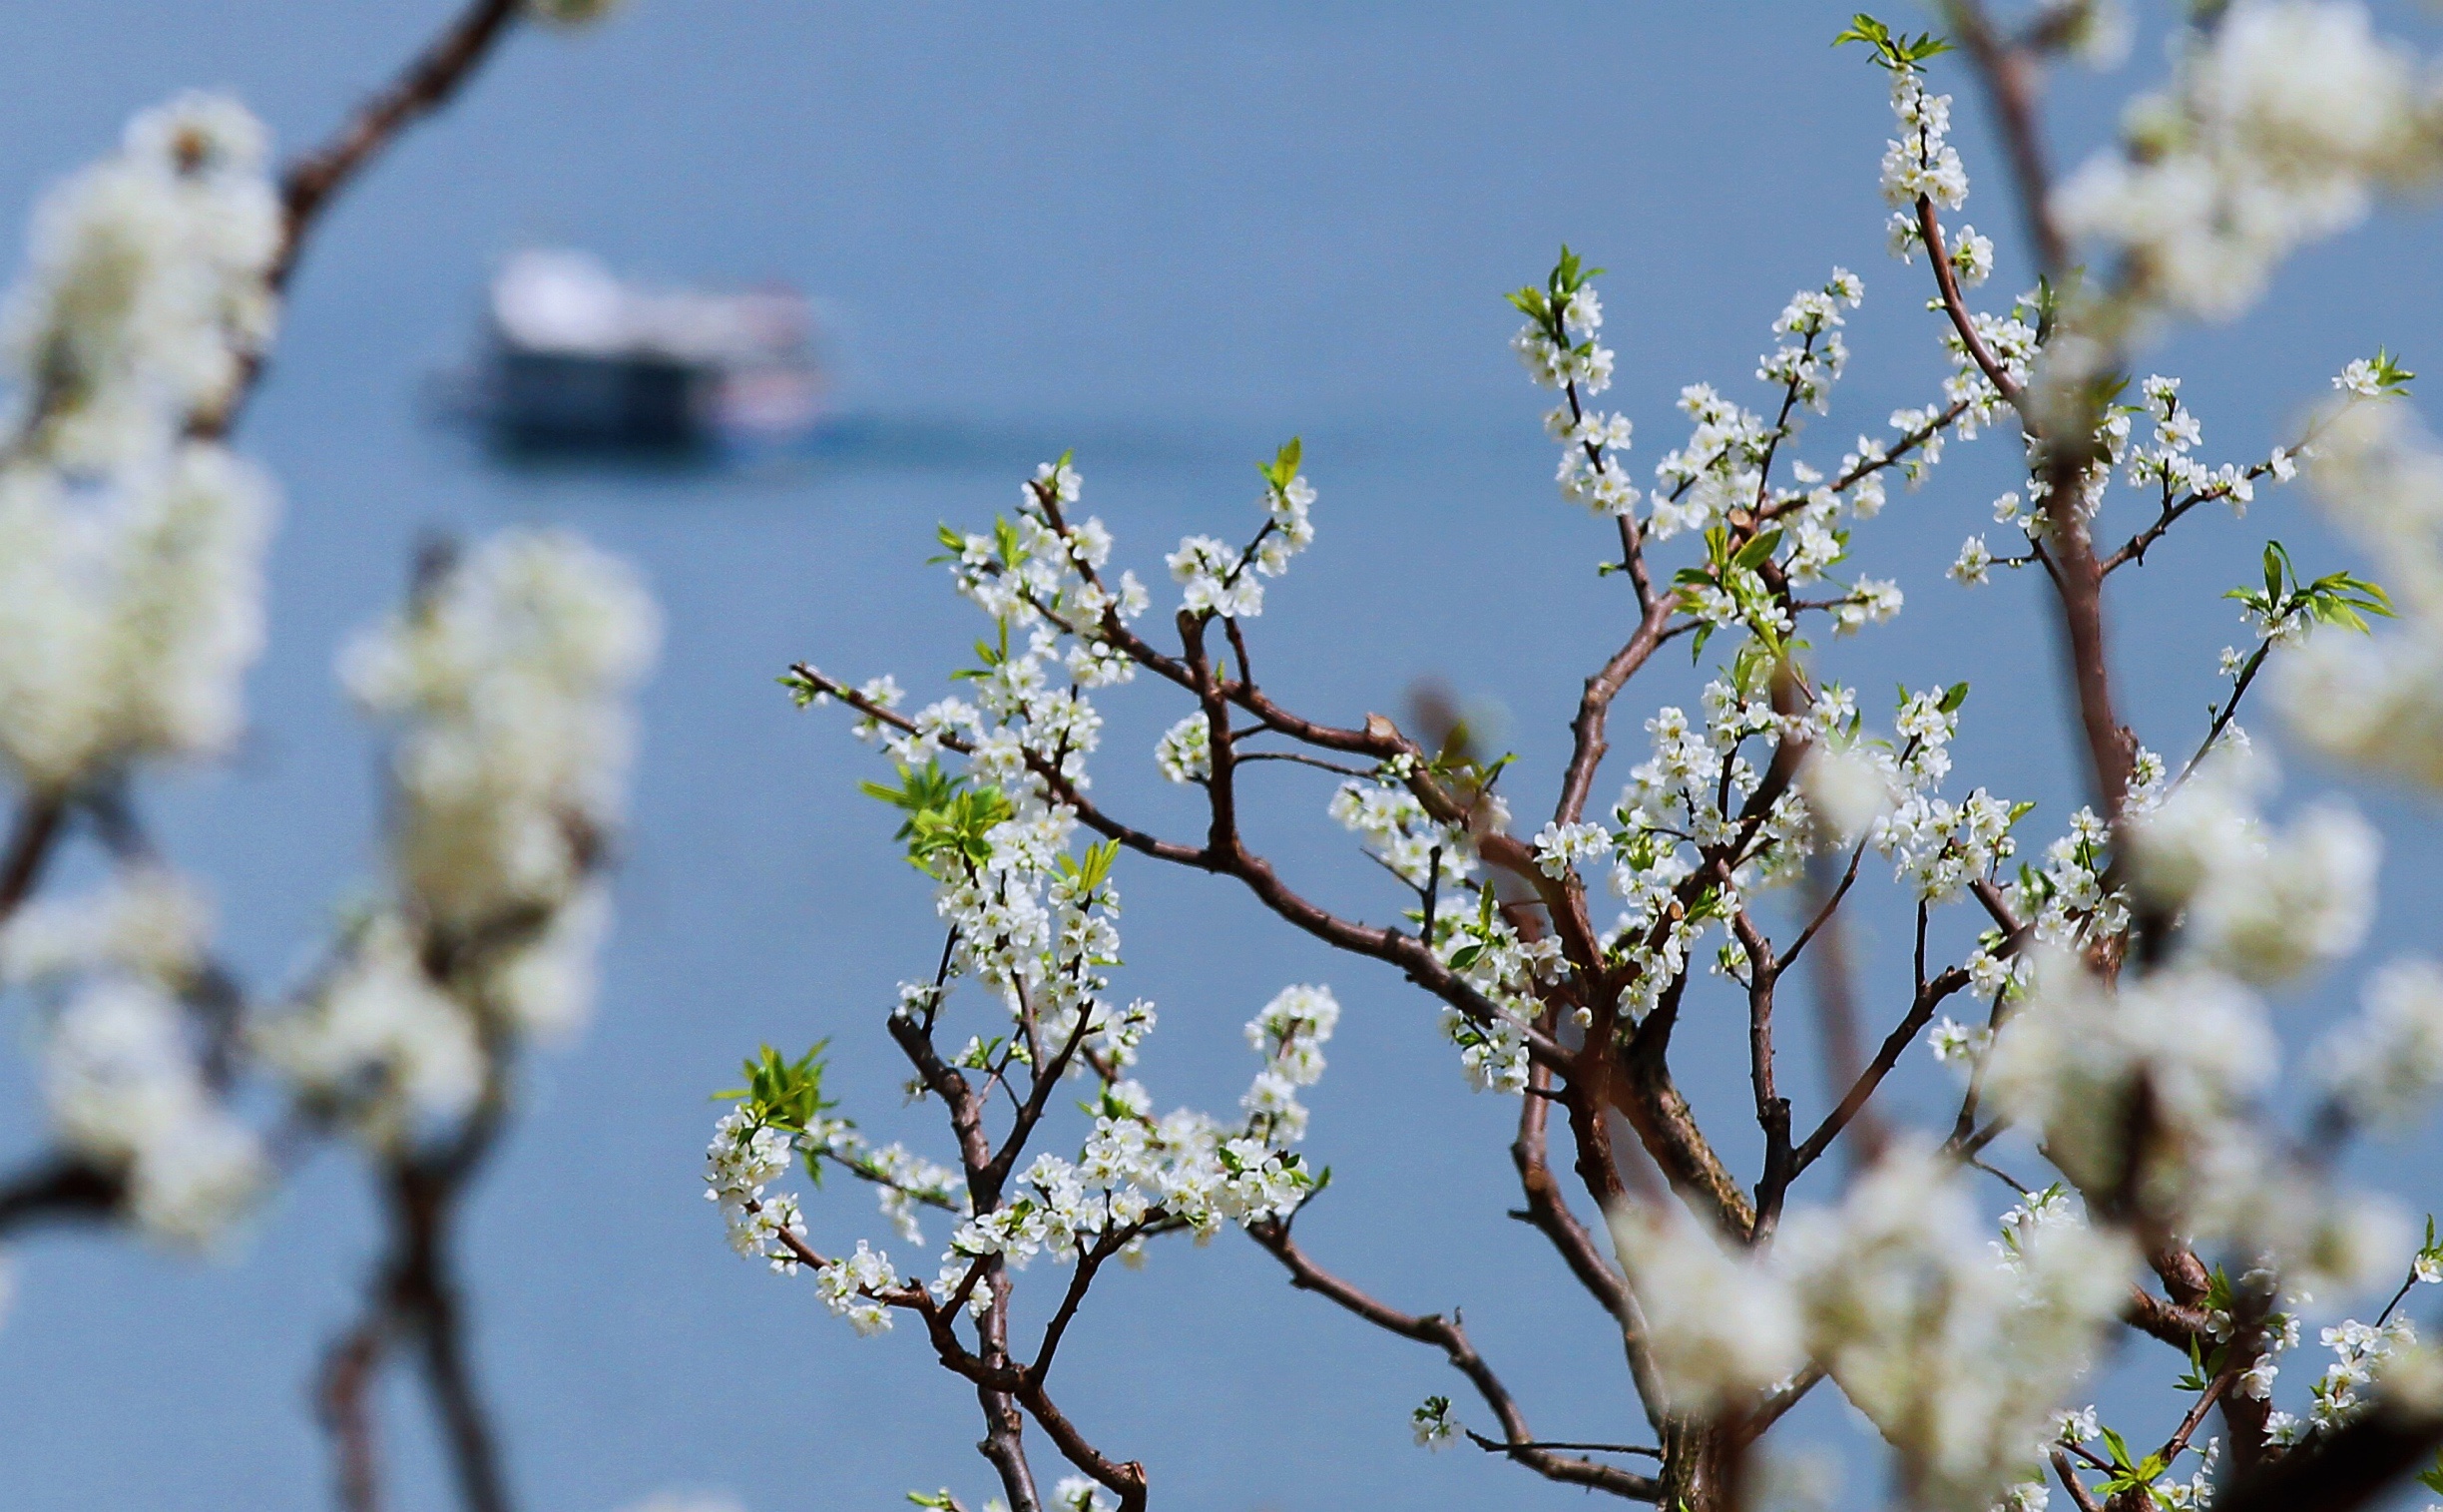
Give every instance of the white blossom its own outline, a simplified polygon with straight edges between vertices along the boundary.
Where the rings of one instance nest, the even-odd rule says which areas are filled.
[[[209,1089],[188,1037],[182,1008],[157,986],[124,977],[104,977],[84,985],[60,1010],[44,1045],[44,1091],[54,1125],[67,1145],[128,1179],[130,1211],[141,1228],[167,1242],[188,1246],[208,1244],[247,1211],[269,1183],[269,1168],[258,1139]]]
[[[617,821],[631,739],[626,696],[653,659],[659,632],[656,609],[630,569],[566,534],[511,531],[485,543],[422,587],[408,608],[353,642],[342,661],[342,680],[366,712],[399,728],[392,767],[400,798],[393,845],[399,879],[419,910],[444,927],[469,928],[524,908],[557,908],[576,895],[590,856]]]
[[[1621,1260],[1645,1313],[1647,1342],[1669,1400],[1659,1405],[1671,1411],[1707,1415],[1737,1405],[1798,1369],[1806,1357],[1797,1302],[1786,1281],[1749,1256],[1733,1255],[1677,1206],[1640,1205],[1615,1211],[1611,1225]]]

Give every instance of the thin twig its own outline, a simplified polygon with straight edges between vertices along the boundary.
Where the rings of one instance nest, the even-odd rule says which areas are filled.
[[[1654,1501],[1659,1490],[1654,1479],[1582,1458],[1568,1458],[1539,1447],[1520,1408],[1506,1386],[1473,1347],[1457,1317],[1408,1314],[1388,1306],[1315,1263],[1291,1238],[1286,1224],[1270,1222],[1250,1226],[1248,1233],[1289,1270],[1292,1286],[1320,1294],[1360,1318],[1398,1336],[1440,1348],[1455,1368],[1468,1379],[1503,1426],[1502,1449],[1512,1458],[1549,1479],[1602,1491],[1631,1500]]]

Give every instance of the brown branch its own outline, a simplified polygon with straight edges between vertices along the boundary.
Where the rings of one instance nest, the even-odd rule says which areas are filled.
[[[1900,463],[1935,435],[1955,423],[1970,408],[1970,400],[1962,399],[1953,402],[1921,426],[1904,433],[1878,455],[1863,459],[1822,487],[1834,493],[1845,492],[1867,476]],[[1781,494],[1756,513],[1760,523],[1776,520],[1804,505],[1816,490]]]
[[[309,238],[329,204],[405,129],[449,103],[521,11],[521,0],[471,0],[465,10],[386,87],[364,103],[332,140],[288,166],[281,184],[283,215],[280,241],[265,276],[274,294],[285,290]],[[217,410],[195,416],[189,432],[204,439],[226,436],[260,378],[266,355],[258,351],[246,355],[234,386]]]
[[[1106,1234],[1079,1254],[1070,1284],[1055,1315],[1047,1325],[1034,1362],[1027,1369],[1028,1376],[1039,1383],[1047,1377],[1055,1355],[1069,1325],[1074,1318],[1103,1263],[1144,1231],[1140,1223]]]
[[[283,288],[296,263],[304,242],[329,202],[404,129],[448,103],[519,11],[520,0],[473,0],[449,28],[426,47],[389,86],[363,104],[345,128],[321,148],[290,166],[282,181],[282,201],[286,220],[269,280],[275,290]]]
[[[1036,1469],[1026,1461],[1026,1421],[1008,1392],[999,1392],[982,1384],[975,1388],[975,1398],[985,1409],[985,1434],[975,1447],[1002,1477],[1002,1492],[1009,1497],[1009,1512],[1043,1512],[1043,1501],[1036,1493]]]
[[[2171,1464],[2181,1452],[2185,1451],[2208,1412],[2225,1393],[2234,1380],[2237,1372],[2235,1367],[2227,1366],[2209,1384],[2155,1456],[2166,1465]]]
[[[2079,1479],[2067,1453],[2059,1447],[2050,1450],[2049,1458],[2061,1483],[2080,1512],[2104,1512],[2104,1508]]]
[[[2058,280],[2068,264],[2068,248],[2049,206],[2050,177],[2038,114],[2039,72],[2029,44],[2042,45],[2044,38],[2032,35],[2025,44],[2007,41],[1995,30],[1978,0],[1950,0],[1943,6],[1959,43],[1985,77],[1987,99],[2012,166],[2023,227],[2035,252],[2039,272]]]
[[[2061,435],[2043,437],[2048,488],[2043,505],[2052,528],[2053,556],[2047,561],[2058,590],[2075,689],[2099,802],[2117,823],[2125,801],[2131,756],[2113,712],[2101,606],[2103,571],[2096,557],[2079,504],[2094,460],[2092,431],[2072,445]],[[1931,199],[1921,195],[1916,204],[1918,226],[1926,243],[1943,306],[1968,355],[2021,417],[2023,425],[2030,424],[2023,389],[1998,362],[1976,332],[1942,244],[1940,224]]]
[[[1269,1222],[1248,1227],[1249,1235],[1289,1270],[1292,1286],[1317,1293],[1367,1322],[1403,1338],[1440,1348],[1453,1367],[1466,1377],[1502,1425],[1504,1453],[1549,1479],[1602,1491],[1631,1500],[1653,1501],[1660,1494],[1654,1479],[1584,1458],[1566,1457],[1538,1447],[1520,1406],[1496,1373],[1473,1348],[1459,1319],[1438,1314],[1414,1315],[1396,1310],[1315,1263],[1291,1238],[1286,1224]]]
[[[60,835],[66,804],[57,794],[34,792],[20,800],[5,852],[0,854],[0,923],[11,916],[34,890],[46,861]]]
[[[1750,1078],[1755,1117],[1764,1140],[1763,1168],[1756,1185],[1755,1217],[1746,1237],[1750,1246],[1765,1241],[1776,1225],[1789,1182],[1795,1175],[1790,1138],[1790,1102],[1778,1094],[1772,1031],[1775,985],[1780,968],[1768,941],[1743,907],[1733,915],[1730,926],[1748,958]]]
[[[1916,994],[1908,1012],[1881,1045],[1875,1057],[1850,1088],[1846,1097],[1793,1152],[1795,1170],[1801,1173],[1824,1153],[1864,1106],[1914,1038],[1930,1020],[1937,1005],[1966,986],[1971,978],[1965,969],[1952,966],[1929,980]]]
[[[1926,245],[1943,305],[1970,358],[2010,406],[2024,414],[2024,389],[1996,359],[1975,328],[1947,253],[1935,206],[1929,196],[1920,195],[1916,202],[1917,225]]]
[[[369,1399],[390,1328],[386,1308],[377,1307],[327,1349],[314,1397],[317,1418],[334,1442],[336,1500],[342,1512],[376,1512],[380,1504],[376,1434]]]
[[[1146,1512],[1148,1484],[1146,1473],[1141,1461],[1116,1462],[1093,1447],[1043,1391],[1039,1383],[1028,1382],[1015,1393],[1017,1399],[1042,1426],[1070,1463],[1119,1495],[1119,1512]]]
[[[44,1157],[0,1186],[0,1238],[41,1224],[103,1221],[117,1215],[126,1196],[125,1177],[72,1154],[56,1154]]]
[[[1567,824],[1582,818],[1597,770],[1607,751],[1606,725],[1609,708],[1629,679],[1645,664],[1660,643],[1676,605],[1676,595],[1667,594],[1648,612],[1629,641],[1585,685],[1577,714],[1572,724],[1573,748],[1554,814],[1556,822]]]
[[[978,1385],[979,1401],[987,1423],[987,1435],[976,1447],[994,1467],[1001,1479],[1011,1512],[1042,1512],[1042,1505],[1023,1446],[1024,1417],[1009,1394]]]
[[[2120,1315],[2125,1323],[2184,1352],[2194,1343],[2204,1344],[2211,1340],[2207,1316],[2201,1308],[2163,1299],[2132,1282]]]
[[[2211,1504],[2211,1512],[2350,1512],[2372,1505],[2430,1459],[2443,1439],[2443,1417],[2396,1402],[2380,1401],[2374,1411],[2261,1465],[2231,1482]]]
[[[1544,1234],[1582,1286],[1611,1314],[1620,1316],[1628,1299],[1626,1281],[1604,1257],[1591,1233],[1570,1210],[1548,1165],[1549,1098],[1530,1095],[1522,1099],[1520,1132],[1511,1149],[1527,1206],[1514,1215]],[[1550,1088],[1550,1070],[1540,1066],[1531,1069],[1531,1084]]]

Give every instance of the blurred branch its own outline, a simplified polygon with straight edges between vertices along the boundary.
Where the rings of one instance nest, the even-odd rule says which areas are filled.
[[[124,1196],[123,1178],[72,1155],[46,1155],[0,1185],[0,1237],[12,1236],[20,1229],[42,1224],[105,1220],[116,1212]]]
[[[5,922],[32,892],[51,848],[59,834],[65,810],[64,802],[57,795],[30,793],[20,801],[4,855],[0,855],[0,922]]]
[[[266,275],[273,292],[284,291],[309,236],[331,201],[404,130],[448,104],[488,55],[519,12],[520,0],[471,0],[467,7],[384,88],[365,102],[343,128],[323,146],[291,163],[282,179],[281,194],[284,214],[281,241]],[[227,435],[259,379],[266,358],[260,351],[248,355],[232,390],[216,411],[197,415],[190,428],[198,438],[217,439]]]
[[[481,1102],[452,1136],[434,1147],[389,1161],[384,1173],[384,1213],[391,1248],[370,1285],[363,1315],[327,1349],[317,1400],[321,1422],[333,1441],[339,1506],[346,1512],[375,1512],[381,1503],[369,1397],[393,1338],[408,1340],[418,1354],[466,1512],[510,1512],[511,1504],[496,1434],[475,1383],[467,1345],[468,1324],[450,1253],[458,1202],[496,1143],[508,1106],[509,1069],[504,1045],[487,1045],[491,1061]]]

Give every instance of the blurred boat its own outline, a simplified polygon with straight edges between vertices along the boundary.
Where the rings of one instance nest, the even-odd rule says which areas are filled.
[[[811,434],[825,418],[827,382],[818,357],[818,325],[813,307],[803,294],[782,287],[729,291],[647,287],[621,279],[587,252],[530,249],[503,261],[489,288],[485,353],[467,406],[502,442],[537,449],[690,449],[720,444],[787,442]]]

